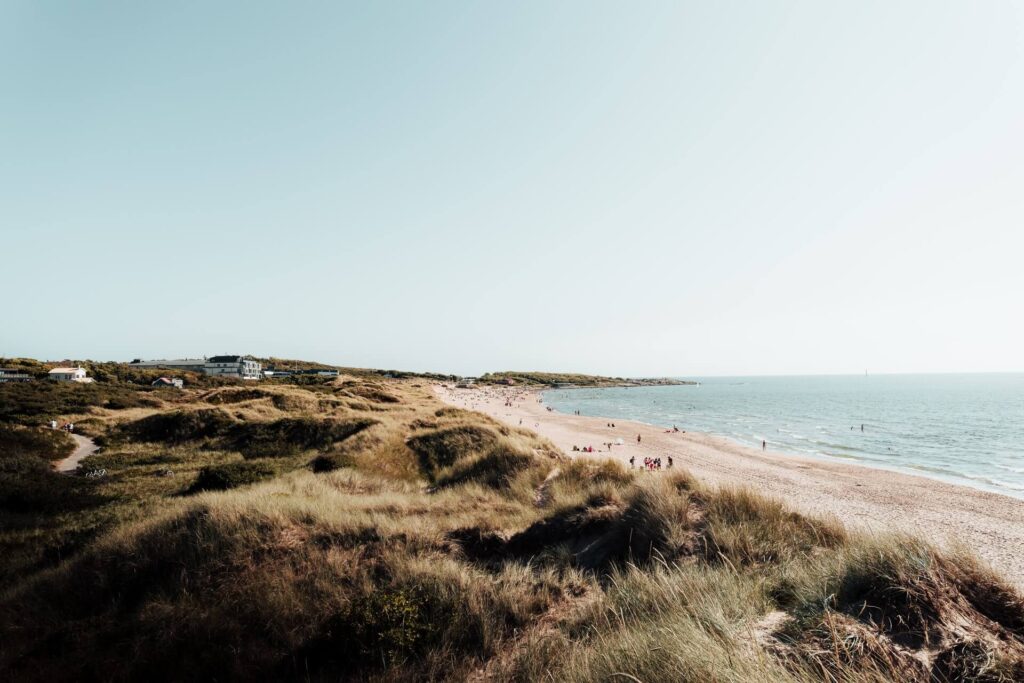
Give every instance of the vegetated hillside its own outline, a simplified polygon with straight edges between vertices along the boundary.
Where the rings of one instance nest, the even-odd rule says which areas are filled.
[[[504,372],[486,373],[478,379],[484,383],[498,383],[510,380],[522,385],[553,386],[565,385],[583,387],[644,386],[679,385],[695,384],[695,382],[668,378],[635,378],[607,377],[581,374],[563,373],[524,372],[502,371]]]
[[[5,680],[267,680],[1012,681],[1024,678],[1024,600],[968,556],[943,554],[911,538],[869,538],[847,532],[838,521],[806,518],[748,491],[712,489],[680,473],[633,473],[610,461],[568,458],[533,433],[439,404],[425,382],[342,377],[311,385],[262,384],[142,394],[148,403],[121,408],[90,404],[62,417],[88,422],[105,449],[85,463],[107,475],[91,479],[34,471],[54,487],[12,509],[9,485],[22,480],[6,460],[41,462],[60,446],[24,435],[29,425],[11,427],[20,455],[5,457],[0,534],[0,675]]]
[[[313,362],[291,359],[271,358],[256,358],[266,368],[271,367],[277,370],[291,371],[312,370],[336,370],[343,374],[354,378],[375,379],[420,379],[442,381],[450,381],[455,379],[454,375],[431,373],[422,373],[398,370],[359,368],[329,365],[317,362]]]

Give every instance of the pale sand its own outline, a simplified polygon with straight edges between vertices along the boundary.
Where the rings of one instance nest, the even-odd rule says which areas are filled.
[[[71,455],[61,460],[57,461],[53,464],[55,470],[64,473],[70,473],[75,471],[83,459],[94,454],[99,448],[90,438],[77,434],[69,434],[76,443],[76,447]]]
[[[607,426],[613,420],[548,412],[538,393],[515,388],[455,389],[439,385],[434,388],[440,399],[454,406],[478,411],[513,425],[529,428],[550,440],[570,457],[613,458],[626,464],[633,455],[639,465],[646,456],[674,457],[675,469],[685,469],[711,485],[744,485],[760,493],[783,500],[798,511],[818,515],[834,515],[850,527],[875,532],[904,531],[943,546],[954,542],[964,545],[993,566],[1020,589],[1024,589],[1024,500],[912,475],[750,448],[723,438],[697,433],[666,433],[663,428],[616,419],[614,429]],[[587,454],[572,452],[572,446],[592,446],[601,452]],[[604,444],[622,438],[625,444],[608,449]],[[511,398],[513,407],[503,405]]]

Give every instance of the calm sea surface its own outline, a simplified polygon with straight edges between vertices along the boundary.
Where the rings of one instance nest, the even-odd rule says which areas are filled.
[[[931,477],[1024,498],[1024,373],[980,374],[719,378],[696,378],[700,386],[552,390],[545,393],[545,402],[561,412],[617,418],[726,436],[746,444],[760,446],[762,438],[774,450],[898,470]]]

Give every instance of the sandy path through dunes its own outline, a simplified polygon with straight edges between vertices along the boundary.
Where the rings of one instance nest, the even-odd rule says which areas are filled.
[[[537,392],[513,388],[481,387],[463,390],[437,385],[436,394],[450,405],[476,410],[513,425],[527,427],[550,439],[570,457],[611,457],[624,463],[633,455],[638,463],[648,456],[674,457],[676,468],[685,468],[704,481],[715,485],[742,485],[782,500],[801,512],[819,515],[834,515],[851,527],[874,532],[901,531],[912,533],[938,544],[963,543],[1024,590],[1024,500],[906,474],[748,448],[726,439],[699,433],[667,433],[662,428],[616,419],[614,429],[608,426],[612,419],[568,415],[548,411]],[[586,454],[572,452],[572,446],[592,446],[601,452]],[[608,449],[604,444],[622,438],[625,444]]]
[[[76,443],[76,447],[73,453],[67,457],[54,463],[54,469],[59,472],[64,473],[70,473],[77,469],[80,462],[85,458],[95,453],[99,448],[92,440],[87,437],[76,434],[69,434]]]

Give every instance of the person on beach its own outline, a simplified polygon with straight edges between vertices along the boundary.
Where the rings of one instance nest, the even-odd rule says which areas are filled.
[[[762,450],[765,451],[766,449],[766,441],[764,440],[762,440]]]
[[[640,444],[641,442],[641,436],[639,433],[637,436],[637,443]]]
[[[628,461],[629,463],[630,469],[634,469],[635,463],[635,456],[631,456]]]
[[[667,469],[671,469],[673,466],[673,460],[672,456],[668,456],[667,459]]]

